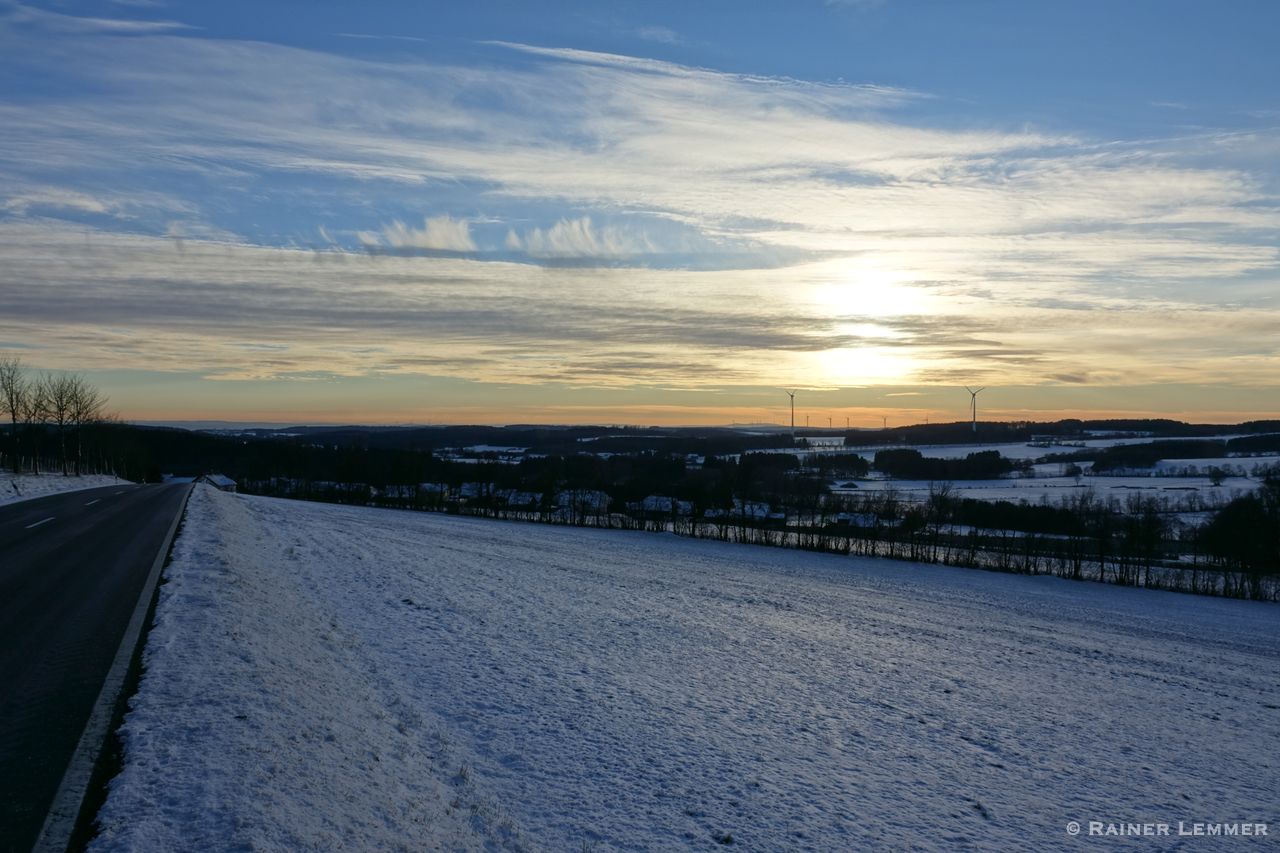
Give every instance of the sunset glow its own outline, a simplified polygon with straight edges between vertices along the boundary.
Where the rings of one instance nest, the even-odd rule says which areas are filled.
[[[993,418],[1136,414],[1204,420],[1270,418],[1280,412],[1280,139],[1274,88],[1254,85],[1280,76],[1274,51],[1255,37],[1269,27],[1213,17],[1174,21],[1128,9],[1110,23],[1128,47],[1107,46],[1109,61],[1133,72],[1121,91],[1087,65],[1098,53],[1054,53],[1078,21],[1013,3],[940,10],[926,28],[901,2],[765,6],[741,29],[699,9],[660,5],[662,40],[636,10],[607,23],[561,11],[553,41],[534,12],[506,10],[488,31],[466,15],[329,7],[284,25],[227,7],[0,4],[0,347],[36,369],[86,371],[126,419],[725,423],[778,419],[777,387],[813,388],[814,419],[873,425],[887,419],[963,419],[967,383],[990,385]],[[1215,27],[1232,30],[1232,60],[1185,49]],[[1025,48],[978,44],[997,22]],[[1157,80],[1137,72],[1145,67],[1180,68]]]

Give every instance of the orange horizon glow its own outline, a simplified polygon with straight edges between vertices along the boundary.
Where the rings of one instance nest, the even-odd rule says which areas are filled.
[[[322,426],[354,425],[369,426],[484,426],[529,425],[564,426],[721,427],[758,425],[789,429],[789,413],[778,415],[750,407],[725,407],[633,406],[629,407],[546,407],[532,408],[452,407],[447,414],[439,411],[424,411],[407,416],[405,412],[328,411],[323,414],[264,410],[233,413],[215,410],[198,410],[182,412],[143,409],[116,416],[124,422],[214,422]],[[1230,425],[1254,421],[1280,419],[1280,413],[1232,411],[1170,412],[1137,409],[1125,410],[1087,409],[1049,410],[1016,410],[992,409],[990,413],[980,413],[978,423],[1050,423],[1063,420],[1163,419],[1189,423]],[[820,430],[871,429],[968,422],[968,417],[958,417],[954,411],[861,407],[796,410],[796,429]]]

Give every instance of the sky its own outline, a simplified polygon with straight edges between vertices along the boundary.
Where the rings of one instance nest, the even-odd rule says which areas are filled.
[[[1280,3],[876,0],[762,2],[348,3],[130,0],[0,3],[0,349],[37,371],[77,370],[98,385],[122,419],[302,423],[785,423],[791,388],[799,423],[842,427],[968,419],[969,387],[982,386],[979,417],[1002,420],[1150,416],[1219,423],[1280,416],[1280,50]]]

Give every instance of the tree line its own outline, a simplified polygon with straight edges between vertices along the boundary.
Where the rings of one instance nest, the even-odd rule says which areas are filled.
[[[626,453],[532,453],[515,462],[499,457],[460,460],[444,450],[410,449],[421,440],[452,441],[461,436],[406,435],[377,432],[370,441],[351,441],[350,430],[322,431],[289,438],[211,434],[107,422],[60,431],[48,418],[0,449],[3,465],[30,455],[39,441],[50,454],[66,446],[65,468],[73,471],[82,437],[84,459],[129,479],[156,481],[165,472],[190,475],[217,470],[239,480],[242,491],[290,497],[549,522],[674,531],[685,535],[1029,573],[1048,573],[1068,578],[1273,600],[1280,596],[1280,469],[1260,478],[1260,490],[1245,496],[1191,491],[1163,497],[1104,498],[1083,486],[1053,503],[988,502],[959,497],[950,481],[998,474],[1018,465],[991,450],[939,463],[912,450],[889,449],[875,458],[875,468],[934,483],[926,500],[909,500],[892,489],[858,489],[871,464],[856,454],[807,456],[784,452],[691,453],[693,437],[619,436],[647,448]],[[571,432],[555,439],[572,448],[583,435]],[[473,438],[510,438],[490,429]],[[27,381],[47,384],[51,374]]]
[[[0,446],[0,465],[16,474],[58,470],[65,475],[86,473],[88,468],[100,469],[100,465],[90,465],[87,451],[87,434],[90,428],[106,420],[107,397],[81,374],[68,372],[33,373],[15,356],[0,356],[0,413],[8,422],[4,445]]]
[[[1233,498],[1203,495],[1103,497],[1083,486],[1056,502],[1020,503],[959,498],[950,482],[936,479],[926,500],[906,500],[893,489],[832,492],[830,482],[866,475],[868,463],[858,455],[802,459],[787,453],[748,453],[733,457],[709,457],[693,466],[680,454],[539,456],[515,463],[450,461],[428,453],[404,454],[377,449],[292,447],[279,443],[268,472],[261,466],[241,483],[244,491],[307,499],[439,511],[549,523],[666,531],[703,538],[974,567],[992,570],[1268,600],[1280,597],[1280,471],[1265,479],[1257,493]],[[946,462],[946,470],[932,471],[933,460],[897,451],[876,459],[876,467],[929,467],[931,472],[969,475],[1014,465],[992,451]],[[1195,516],[1208,516],[1206,523],[1187,522]]]

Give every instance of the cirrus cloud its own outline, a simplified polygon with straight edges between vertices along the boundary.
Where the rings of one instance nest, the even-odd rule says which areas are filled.
[[[1277,367],[1280,206],[1274,194],[1274,132],[1237,136],[1198,130],[1194,139],[1111,140],[1023,125],[929,121],[927,92],[756,76],[569,48],[500,44],[475,46],[484,62],[374,61],[274,44],[145,31],[121,40],[97,25],[78,24],[44,40],[28,38],[31,20],[7,19],[8,61],[58,70],[83,86],[71,96],[30,95],[0,101],[0,184],[11,188],[0,206],[0,259],[7,276],[0,337],[57,352],[70,361],[178,370],[200,365],[221,378],[424,373],[481,381],[714,388],[740,382],[843,385],[965,380],[1008,383],[1271,382]],[[326,252],[294,251],[320,233]],[[421,218],[424,197],[443,214]]]
[[[475,251],[477,247],[471,236],[469,222],[445,215],[425,218],[423,228],[415,229],[397,220],[384,227],[377,233],[365,231],[359,232],[358,236],[362,244],[371,248],[388,246],[394,249],[465,253]]]

